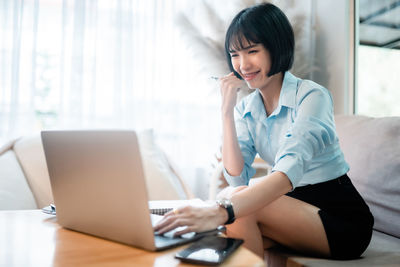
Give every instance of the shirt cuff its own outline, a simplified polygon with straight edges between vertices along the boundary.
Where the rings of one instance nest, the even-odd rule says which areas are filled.
[[[295,188],[299,183],[304,174],[303,165],[302,161],[300,160],[295,156],[290,155],[286,155],[278,161],[272,169],[272,172],[279,171],[285,173],[288,177],[292,185],[292,190],[296,189]]]
[[[245,175],[246,171],[245,168],[243,168],[242,173],[238,176],[232,176],[227,172],[225,168],[223,168],[223,173],[225,178],[229,185],[235,187],[244,185],[248,185],[249,180],[250,179],[246,177],[253,177],[256,171],[255,170],[251,168],[248,172],[252,175]]]

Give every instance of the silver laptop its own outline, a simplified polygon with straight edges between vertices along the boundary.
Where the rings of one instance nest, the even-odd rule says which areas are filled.
[[[155,235],[153,230],[151,217],[148,204],[148,197],[140,152],[136,134],[132,131],[43,131],[41,135],[54,199],[57,212],[57,220],[60,225],[66,228],[153,251],[169,248],[195,240],[203,236],[199,234],[195,234],[174,238],[170,235]]]

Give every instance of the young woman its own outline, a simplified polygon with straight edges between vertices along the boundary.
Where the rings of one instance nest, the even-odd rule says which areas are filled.
[[[349,168],[340,149],[335,128],[332,98],[328,90],[311,81],[297,78],[288,71],[292,66],[294,54],[294,35],[291,25],[282,11],[272,4],[266,3],[245,9],[236,15],[227,31],[225,45],[228,64],[232,72],[224,77],[220,78],[222,102],[223,144],[222,152],[226,179],[233,189],[222,191],[216,205],[202,208],[196,207],[184,207],[166,214],[163,220],[155,227],[156,231],[163,233],[179,226],[188,226],[180,234],[192,231],[202,231],[212,229],[221,224],[227,224],[227,236],[244,239],[247,248],[262,256],[265,248],[278,243],[305,254],[339,259],[350,259],[359,257],[367,247],[371,238],[373,222],[373,217],[368,207],[347,176]],[[251,165],[257,153],[267,162],[273,166],[273,172],[251,186],[246,186],[255,172]],[[236,104],[237,91],[244,81],[256,91]]]

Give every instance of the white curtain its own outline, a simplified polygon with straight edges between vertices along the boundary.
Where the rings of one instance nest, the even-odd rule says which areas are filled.
[[[218,150],[220,138],[219,94],[210,94],[210,83],[197,75],[195,64],[190,58],[187,45],[182,42],[180,34],[175,25],[174,19],[179,10],[193,8],[193,1],[180,0],[24,0],[0,0],[0,139],[2,143],[13,138],[38,132],[43,129],[113,128],[138,129],[153,128],[160,146],[169,154],[192,185],[196,180],[205,178],[214,153]]]

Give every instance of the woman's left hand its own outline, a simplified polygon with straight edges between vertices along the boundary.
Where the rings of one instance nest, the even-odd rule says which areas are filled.
[[[163,219],[154,227],[154,231],[156,231],[161,234],[168,232],[178,227],[182,226],[186,226],[186,228],[182,230],[175,233],[174,236],[178,236],[186,233],[193,232],[201,232],[210,230],[215,229],[220,225],[227,221],[228,217],[226,210],[225,210],[217,205],[202,207],[187,206],[178,208],[165,214]]]

